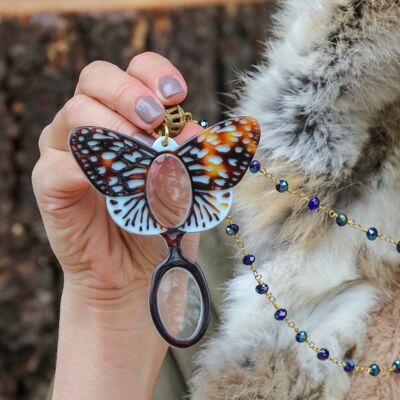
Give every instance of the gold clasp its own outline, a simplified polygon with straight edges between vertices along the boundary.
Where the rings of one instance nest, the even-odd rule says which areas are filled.
[[[164,122],[154,131],[160,136],[164,137],[163,146],[166,147],[168,143],[168,139],[169,137],[173,138],[179,135],[187,122],[195,122],[191,113],[189,112],[185,112],[180,105],[176,105],[165,110],[165,115]]]

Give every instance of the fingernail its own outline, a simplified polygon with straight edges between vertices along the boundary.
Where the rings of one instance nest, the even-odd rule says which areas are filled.
[[[150,96],[144,96],[140,97],[136,103],[135,110],[138,115],[145,123],[150,124],[152,123],[162,115],[164,114],[164,109]]]
[[[159,81],[159,87],[160,91],[164,98],[169,98],[175,95],[183,92],[184,90],[180,82],[175,78],[171,76],[166,76]]]

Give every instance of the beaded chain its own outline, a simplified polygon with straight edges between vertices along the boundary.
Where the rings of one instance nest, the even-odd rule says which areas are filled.
[[[255,289],[258,294],[263,295],[266,299],[276,310],[274,315],[276,320],[285,322],[289,328],[293,330],[295,334],[295,340],[299,343],[307,344],[310,349],[316,353],[319,360],[324,361],[328,360],[335,364],[349,374],[355,373],[353,372],[368,374],[372,376],[384,375],[390,373],[400,374],[400,359],[395,360],[391,366],[387,367],[382,367],[375,363],[370,364],[369,366],[361,365],[356,365],[355,361],[349,359],[345,360],[332,356],[327,348],[320,348],[317,344],[310,340],[307,332],[299,328],[294,321],[288,317],[288,311],[280,306],[276,298],[270,290],[268,284],[264,281],[255,264],[255,256],[249,253],[239,235],[239,226],[234,223],[233,219],[230,215],[227,219],[226,233],[234,238],[236,244],[243,256],[243,264],[249,267],[257,283]],[[398,252],[400,252],[400,242],[385,234],[379,232],[375,227],[365,228],[353,219],[348,218],[346,214],[336,211],[321,203],[320,199],[315,195],[310,196],[302,192],[291,189],[287,181],[277,179],[265,169],[261,168],[260,162],[254,159],[249,170],[253,173],[260,173],[266,178],[274,183],[276,190],[280,193],[289,193],[294,195],[307,204],[310,211],[322,212],[326,214],[331,218],[336,220],[337,225],[341,227],[348,225],[357,230],[365,233],[368,240],[374,241],[378,238],[387,242],[395,246]]]

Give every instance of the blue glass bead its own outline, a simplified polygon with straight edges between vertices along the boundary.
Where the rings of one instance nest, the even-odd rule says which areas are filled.
[[[324,361],[328,359],[330,354],[328,350],[323,348],[318,352],[317,357],[319,360]]]
[[[287,181],[285,180],[280,180],[280,181],[276,186],[276,190],[281,193],[287,192],[289,188],[289,185]]]
[[[229,224],[226,229],[226,233],[230,236],[236,235],[239,231],[239,226],[235,224]]]
[[[259,161],[255,160],[254,159],[251,163],[250,167],[250,171],[253,173],[256,173],[260,171],[261,167],[261,165]]]
[[[369,366],[369,374],[373,376],[378,376],[381,371],[379,365],[374,363]]]
[[[206,129],[208,126],[208,121],[204,119],[202,119],[198,121],[198,124],[204,129]]]
[[[257,285],[255,290],[256,290],[257,293],[263,295],[261,294],[266,294],[268,292],[269,288],[269,286],[268,285],[264,283],[264,284]]]
[[[352,360],[346,360],[345,363],[344,368],[343,366],[344,371],[348,373],[352,373],[354,371],[355,367],[355,362]]]
[[[396,373],[400,373],[400,359],[396,359],[398,360],[395,360],[393,364],[395,374]]]
[[[316,196],[312,196],[309,201],[308,206],[308,207],[310,211],[314,211],[318,209],[320,205],[320,201],[318,197]]]
[[[304,331],[300,331],[300,332],[296,334],[296,340],[298,343],[302,343],[306,342],[308,338],[308,334]]]
[[[396,248],[399,253],[400,253],[400,240],[397,244]]]
[[[277,321],[281,321],[285,319],[287,316],[287,310],[283,309],[278,309],[280,310],[277,310],[275,314],[275,318]]]
[[[367,233],[366,234],[368,239],[372,241],[377,239],[378,237],[378,233],[377,229],[372,227],[373,228],[368,229]]]
[[[243,264],[248,266],[252,265],[255,261],[255,256],[250,254],[243,257]]]
[[[343,213],[339,213],[336,219],[336,221],[337,225],[341,227],[345,226],[348,222],[348,217]]]

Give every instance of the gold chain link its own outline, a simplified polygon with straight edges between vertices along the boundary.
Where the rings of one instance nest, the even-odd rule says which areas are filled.
[[[233,237],[242,255],[245,256],[249,254],[245,246],[238,233],[235,233]],[[263,295],[272,305],[277,310],[282,309],[276,298],[270,290]],[[255,264],[251,264],[249,268],[253,274],[257,284],[261,285],[265,284],[260,273],[259,273]],[[288,327],[293,330],[297,335],[301,330],[297,326],[295,322],[287,317],[286,316],[285,321]],[[342,368],[346,365],[345,361],[339,358],[330,355],[328,359],[331,362]],[[305,342],[311,350],[318,354],[321,349],[316,343],[308,339]],[[365,374],[370,373],[370,367],[361,365],[357,365],[354,370],[355,372]],[[390,367],[380,367],[380,373],[384,375],[388,373],[392,373],[396,371],[393,365]],[[323,212],[325,212],[330,216],[337,212],[324,206]],[[229,226],[233,224],[233,220],[232,216],[228,216],[226,220]],[[270,175],[270,179],[275,182],[277,180],[270,174],[268,173],[264,175]],[[357,224],[353,221],[354,224]]]
[[[318,212],[326,214],[330,218],[334,219],[338,217],[340,213],[335,210],[322,203],[318,209]],[[287,191],[290,194],[295,196],[305,203],[309,202],[311,197],[307,194],[289,187]],[[363,226],[355,220],[349,217],[346,224],[363,233],[367,233],[369,229]],[[267,179],[271,181],[274,185],[278,185],[281,181],[274,176],[274,175],[262,167],[259,172]],[[384,233],[379,233],[378,236],[380,239],[396,247],[400,243],[390,236]]]

